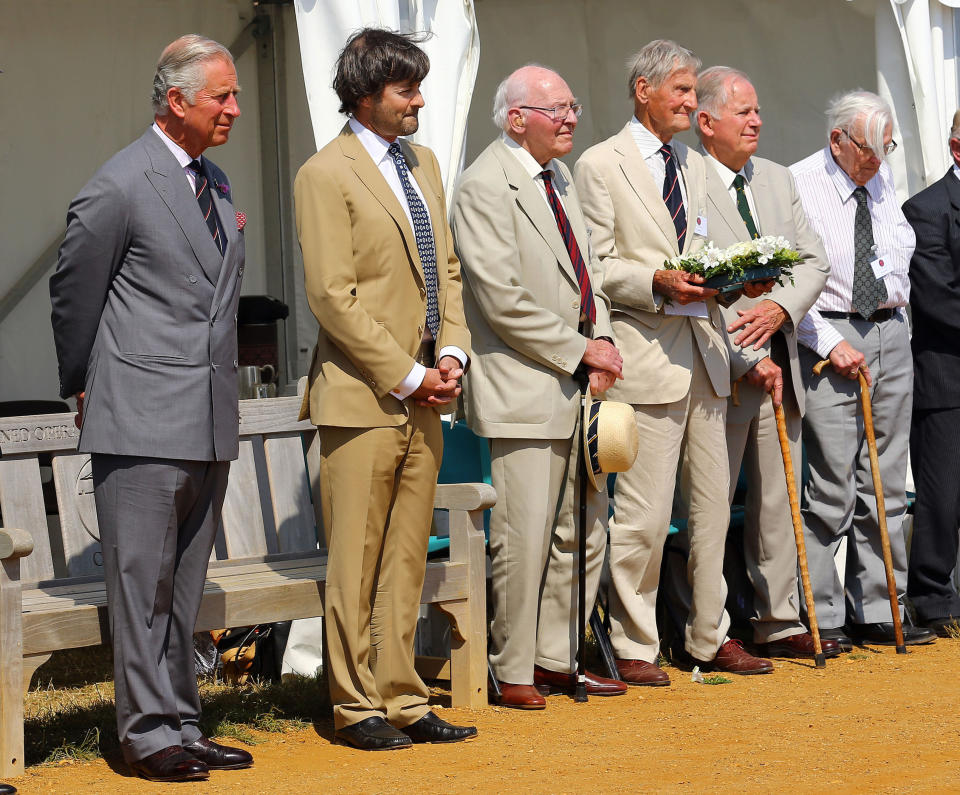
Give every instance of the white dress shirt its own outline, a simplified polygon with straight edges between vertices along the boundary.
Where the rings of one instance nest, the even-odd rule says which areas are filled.
[[[559,201],[566,211],[565,203],[562,197],[562,188],[565,183],[564,177],[557,166],[555,160],[551,159],[545,166],[541,166],[531,154],[516,141],[504,133],[501,138],[508,149],[516,158],[522,167],[535,183],[541,196],[553,214],[541,173],[546,170],[550,171],[553,184],[557,188],[555,192]]]
[[[194,194],[196,194],[196,173],[187,166],[194,160],[182,148],[166,135],[160,127],[154,122],[152,126],[153,131],[157,134],[177,160],[184,172]],[[201,162],[202,155],[196,158],[197,162]]]
[[[399,202],[406,216],[412,231],[413,222],[406,196],[397,171],[396,164],[389,152],[390,142],[352,118],[348,122],[350,127],[372,159]],[[407,398],[422,384],[427,370],[420,362],[416,362],[404,380],[389,394],[400,400]],[[456,346],[445,346],[436,355],[437,362],[445,356],[453,356],[465,367],[468,358],[465,352]],[[423,204],[424,210],[430,215],[429,207],[412,171],[408,171],[411,185]],[[425,341],[430,339],[430,332],[424,322]],[[438,261],[437,268],[442,265]]]
[[[854,273],[854,227],[857,203],[852,194],[857,186],[837,164],[827,147],[791,166],[801,200],[811,226],[821,237],[831,269],[825,285],[814,306],[798,325],[798,341],[825,358],[844,338],[821,312],[826,311],[853,313],[852,288]],[[884,162],[878,172],[865,186],[868,196],[867,205],[871,218],[877,266],[882,272],[888,298],[877,308],[895,308],[908,305],[910,286],[908,271],[916,240],[913,229],[902,213],[895,191],[892,172]]]
[[[761,233],[757,212],[750,185],[753,171],[752,161],[748,160],[744,167],[735,172],[708,153],[704,153],[705,159],[712,164],[716,172],[727,189],[734,206],[738,206],[737,192],[734,183],[737,176],[743,176],[745,181],[744,192],[753,220],[759,234]]]
[[[957,179],[960,180],[960,167],[959,167],[955,164],[952,168],[952,172]]]

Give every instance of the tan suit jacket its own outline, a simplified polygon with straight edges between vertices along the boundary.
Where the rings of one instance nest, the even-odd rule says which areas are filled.
[[[662,198],[662,186],[656,185],[627,125],[619,133],[587,150],[576,163],[574,174],[586,221],[592,232],[592,243],[604,270],[604,289],[610,300],[614,332],[624,360],[624,379],[609,390],[609,398],[636,404],[663,404],[681,400],[689,391],[695,355],[701,357],[717,397],[729,395],[729,360],[722,334],[723,321],[715,300],[707,300],[709,319],[664,314],[664,297],[652,291],[653,274],[670,258],[680,255],[674,225]],[[683,254],[693,251],[704,244],[704,238],[696,233],[696,218],[707,209],[704,158],[681,143],[672,142],[686,188],[688,227]]]
[[[771,161],[754,157],[746,165],[747,179],[756,209],[755,223],[760,234],[784,236],[804,257],[793,269],[794,284],[777,285],[770,293],[754,299],[743,296],[728,307],[721,307],[725,325],[737,320],[739,313],[766,299],[774,300],[788,313],[788,319],[780,330],[786,342],[792,391],[798,410],[802,415],[804,404],[804,390],[798,361],[796,327],[820,294],[829,272],[829,264],[819,237],[809,225],[790,170]],[[716,246],[723,248],[749,239],[749,234],[736,206],[713,165],[709,161],[706,165],[708,202],[709,236]],[[761,359],[770,355],[770,341],[760,350],[754,351],[752,343],[743,349],[733,343],[736,334],[725,335],[731,362],[731,382],[739,379]],[[740,406],[728,405],[728,422],[740,422],[756,415],[765,394],[761,390],[741,381],[738,390]]]
[[[298,234],[303,254],[307,299],[321,326],[308,380],[309,415],[313,424],[346,427],[381,427],[402,425],[407,419],[407,405],[389,394],[412,370],[423,335],[426,312],[426,295],[424,278],[413,230],[397,198],[352,130],[345,124],[340,135],[309,159],[299,172],[294,185]],[[431,215],[436,251],[440,324],[436,350],[450,344],[470,353],[469,335],[462,312],[460,271],[446,219],[441,173],[435,156],[429,149],[400,140],[410,171],[420,186]]]
[[[457,249],[464,263],[465,311],[473,339],[473,365],[465,377],[464,406],[469,426],[479,435],[491,438],[561,439],[572,434],[579,403],[578,388],[572,376],[586,348],[586,337],[578,332],[580,293],[575,271],[552,212],[533,180],[500,138],[493,142],[462,175],[453,206],[452,223]],[[609,318],[609,302],[603,292],[601,273],[591,252],[589,237],[569,170],[559,162],[560,176],[554,182],[585,261],[591,269],[597,323],[586,331],[589,337],[613,336]]]

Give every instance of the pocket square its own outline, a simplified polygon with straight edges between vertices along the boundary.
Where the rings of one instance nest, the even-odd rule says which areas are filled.
[[[236,211],[236,222],[238,231],[243,231],[246,224],[247,220],[245,213],[241,211]]]

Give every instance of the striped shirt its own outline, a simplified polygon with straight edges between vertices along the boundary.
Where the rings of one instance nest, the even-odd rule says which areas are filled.
[[[825,358],[844,338],[820,311],[855,312],[851,302],[854,271],[854,226],[857,203],[853,195],[856,185],[834,160],[827,147],[790,166],[805,211],[812,227],[822,240],[831,269],[825,285],[814,306],[798,325],[798,341]],[[865,184],[877,259],[883,261],[884,279],[888,297],[878,308],[904,307],[909,303],[909,265],[915,246],[915,234],[902,212],[895,191],[892,172],[884,162],[877,174]]]
[[[663,157],[659,151],[664,144],[658,137],[641,123],[636,117],[632,117],[629,124],[631,134],[651,174],[656,185],[662,189],[666,174],[666,166]],[[675,159],[681,193],[681,197],[685,213],[689,216],[689,210],[686,191],[682,171]],[[703,214],[703,208],[697,208],[698,213]],[[672,149],[672,141],[669,145]]]

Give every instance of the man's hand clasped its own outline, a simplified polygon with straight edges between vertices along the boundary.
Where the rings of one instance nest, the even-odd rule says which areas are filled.
[[[670,270],[662,269],[655,271],[653,278],[653,290],[680,304],[687,304],[705,300],[718,294],[718,290],[699,286],[706,280],[701,276],[681,270]]]
[[[448,404],[461,394],[462,388],[459,382],[464,372],[462,364],[453,356],[444,356],[439,361],[436,368],[427,368],[423,381],[418,389],[413,392],[412,396],[418,405],[425,406],[440,406]]]
[[[587,341],[587,346],[581,360],[587,367],[588,376],[592,395],[600,394],[607,391],[616,381],[623,378],[622,371],[623,360],[617,348],[610,341],[603,339],[592,339]]]

